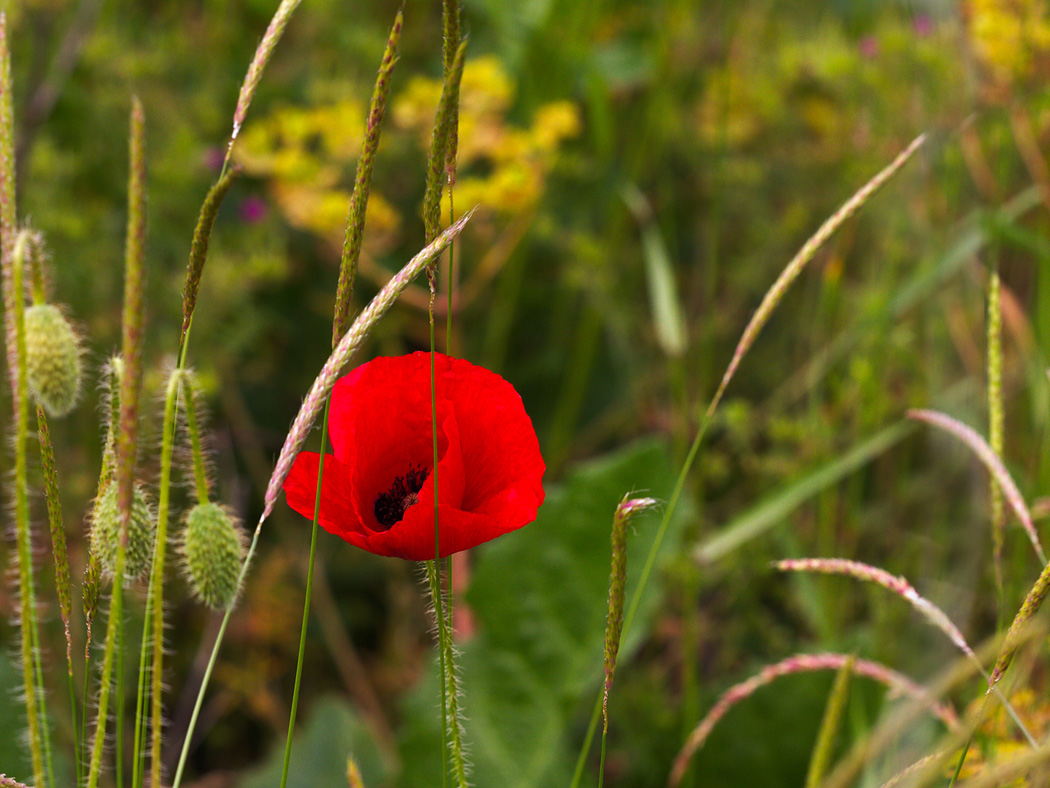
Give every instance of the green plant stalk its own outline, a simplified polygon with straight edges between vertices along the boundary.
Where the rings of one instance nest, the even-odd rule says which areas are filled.
[[[117,694],[115,714],[115,741],[114,752],[116,788],[123,788],[124,769],[123,746],[124,737],[123,730],[124,725],[125,687],[123,682],[126,648],[126,623],[122,614],[119,623],[117,638],[116,656],[117,662]]]
[[[204,461],[201,440],[201,433],[196,411],[196,401],[197,391],[192,375],[185,375],[184,379],[187,386],[185,401],[187,428],[189,434],[193,459],[194,474],[198,503],[205,504],[209,502],[208,479]]]
[[[427,571],[436,619],[438,624],[442,727],[442,788],[446,786],[447,780],[449,749],[448,737],[449,733],[449,699],[445,645],[449,638],[443,608],[443,602],[439,568],[440,554],[438,451],[436,405],[436,395],[434,309],[434,278],[429,276],[431,285],[430,306],[429,310],[431,406],[432,413],[434,501],[435,539],[435,559],[426,562]]]
[[[36,662],[39,646],[36,639],[36,604],[32,570],[32,551],[29,521],[26,440],[28,429],[28,389],[25,364],[26,352],[24,319],[23,272],[26,247],[23,234],[19,236],[12,251],[10,284],[14,295],[10,300],[13,307],[12,316],[15,327],[16,378],[17,384],[13,398],[15,410],[15,519],[19,577],[21,657],[29,738],[35,785],[44,785],[44,761],[42,729],[47,725],[46,710],[38,693]]]
[[[1002,333],[1001,282],[997,265],[989,274],[987,305],[987,392],[989,415],[989,445],[997,457],[1002,458],[1004,449],[1004,414],[1002,394]],[[1002,565],[1005,523],[1003,494],[995,478],[989,480],[990,507],[995,577],[1000,623],[1000,630],[1004,601],[1004,585]]]
[[[151,748],[150,752],[151,786],[161,786],[162,704],[163,685],[163,602],[171,475],[176,406],[183,376],[181,370],[175,370],[169,378],[166,394],[162,437],[160,482],[158,495],[157,526],[153,561],[151,568],[152,640],[153,657],[151,674],[152,686],[150,694],[151,706]]]
[[[46,416],[41,406],[38,403],[36,411],[42,468],[45,480],[45,495],[47,506],[55,570],[56,589],[67,647],[66,652],[67,671],[71,677],[73,673],[71,632],[69,623],[71,611],[70,573],[60,498],[58,492],[56,464]]]
[[[304,658],[310,606],[312,595],[312,584],[315,559],[319,517],[322,497],[324,463],[326,454],[328,420],[330,405],[330,398],[327,399],[322,421],[321,447],[318,470],[318,478],[315,499],[307,577],[296,671],[280,784],[281,788],[286,787],[295,724]]]
[[[115,645],[119,623],[123,615],[122,603],[123,579],[125,560],[125,540],[121,538],[118,542],[116,558],[114,565],[114,576],[116,580],[113,585],[100,682],[95,733],[87,775],[87,788],[97,788],[101,771],[101,760],[105,736],[109,697],[112,680]]]
[[[41,749],[41,728],[47,726],[46,708],[43,697],[37,694],[34,655],[34,635],[36,616],[31,557],[31,536],[29,530],[27,463],[25,443],[28,431],[28,390],[26,381],[23,271],[26,252],[24,236],[16,240],[15,171],[12,87],[10,60],[6,28],[6,13],[0,13],[0,249],[7,356],[12,393],[15,448],[15,521],[19,576],[21,656],[28,730],[34,781],[38,787],[44,784],[44,759]]]
[[[142,749],[145,733],[145,706],[147,693],[146,678],[147,672],[146,661],[151,630],[152,608],[153,568],[151,565],[149,584],[144,608],[143,625],[143,631],[140,643],[139,656],[139,665],[136,692],[136,711],[133,741],[133,759],[132,788],[140,788],[144,777],[144,753]]]
[[[840,728],[843,714],[849,694],[849,688],[854,666],[854,658],[851,656],[838,671],[826,705],[823,718],[807,773],[805,788],[818,788],[825,774],[832,755],[836,736]]]

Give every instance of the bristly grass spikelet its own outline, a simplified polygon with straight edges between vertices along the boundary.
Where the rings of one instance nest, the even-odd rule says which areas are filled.
[[[466,41],[458,46],[450,69],[444,82],[435,118],[427,167],[423,208],[423,215],[426,237],[428,244],[439,235],[440,228],[441,195],[447,179],[446,170],[446,159],[449,149],[454,108],[459,105],[459,93],[465,57]],[[428,268],[428,279],[432,279],[433,275]],[[435,282],[431,282],[432,291],[436,285]],[[431,268],[436,266],[436,259]]]
[[[976,660],[976,656],[958,628],[941,609],[919,594],[916,590],[905,578],[893,575],[879,568],[855,560],[830,558],[812,558],[808,559],[788,559],[775,562],[773,566],[782,571],[815,572],[830,574],[840,574],[876,584],[902,597],[926,618],[928,622],[945,634],[959,650],[969,658]]]
[[[925,141],[927,135],[923,134],[915,139],[889,164],[860,189],[823,223],[814,235],[810,237],[781,273],[767,293],[746,327],[741,337],[708,409],[706,418],[710,418],[743,358],[783,297],[786,291],[821,247],[841,225],[856,213],[912,156]]]
[[[150,566],[157,534],[156,527],[157,516],[155,508],[144,486],[136,482],[134,490],[131,518],[127,525],[124,541],[124,584],[128,585],[143,576]],[[116,485],[110,482],[94,502],[91,518],[90,542],[92,554],[99,560],[104,576],[115,580],[117,548],[121,541],[122,521],[119,509]]]
[[[123,368],[121,377],[119,433],[116,440],[115,483],[121,524],[112,574],[118,578],[124,575],[125,551],[133,509],[133,483],[138,434],[139,397],[141,384],[144,307],[144,265],[146,221],[145,208],[145,176],[144,115],[141,102],[133,96],[130,117],[129,150],[128,222],[125,261],[125,286],[122,329],[122,348]],[[96,788],[100,777],[102,753],[108,717],[108,708],[115,644],[123,613],[123,584],[118,582],[113,584],[99,690],[95,733],[88,770],[88,788]]]
[[[293,13],[302,0],[282,0],[256,50],[241,87],[233,119],[232,131],[223,170],[228,162],[232,146],[238,135],[245,119],[248,109],[264,70]]]
[[[604,648],[604,672],[605,676],[602,706],[603,722],[602,752],[599,770],[599,788],[603,785],[606,737],[608,732],[608,701],[613,681],[622,630],[627,561],[626,536],[627,526],[635,514],[656,507],[659,503],[653,498],[630,498],[627,493],[615,510],[611,532],[611,561],[608,609]]]
[[[235,166],[227,170],[210,189],[203,203],[194,232],[188,264],[186,280],[184,285],[182,310],[183,314],[179,345],[179,355],[180,365],[184,363],[187,337],[191,324],[200,282],[207,256],[211,232],[220,207],[234,182],[241,173],[241,169]]]
[[[1044,601],[1050,588],[1050,563],[1044,567],[1035,583],[1030,590],[1013,620],[1007,633],[989,680],[989,688],[993,687],[1002,677],[1012,660],[1017,650],[1021,636]]]
[[[363,232],[375,158],[378,148],[387,101],[389,95],[391,74],[396,63],[403,22],[403,13],[399,10],[389,35],[372,96],[362,148],[356,171],[354,189],[351,197],[342,252],[336,299],[335,315],[333,325],[333,347],[337,345],[346,330],[349,320],[351,299],[363,241]]]

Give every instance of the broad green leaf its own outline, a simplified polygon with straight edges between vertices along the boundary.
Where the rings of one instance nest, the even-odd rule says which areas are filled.
[[[347,786],[347,757],[353,755],[359,766],[365,785],[374,788],[385,783],[388,770],[367,727],[345,701],[330,697],[317,700],[309,710],[306,718],[299,723],[293,743],[287,784],[288,788],[315,788],[319,786]],[[283,733],[274,743],[264,763],[248,773],[238,784],[238,788],[272,788],[280,783],[284,751]]]

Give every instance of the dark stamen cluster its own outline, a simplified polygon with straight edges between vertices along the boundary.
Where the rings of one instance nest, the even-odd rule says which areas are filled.
[[[408,508],[418,502],[418,494],[429,475],[429,471],[423,466],[412,466],[405,475],[396,478],[388,491],[378,494],[374,504],[374,513],[378,523],[388,529],[401,520]]]

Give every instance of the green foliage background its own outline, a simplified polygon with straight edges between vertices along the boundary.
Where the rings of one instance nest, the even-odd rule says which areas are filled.
[[[999,611],[992,580],[985,476],[965,451],[927,430],[897,427],[907,407],[939,407],[985,433],[983,308],[986,266],[999,265],[1006,290],[1006,462],[1030,501],[1050,489],[1048,351],[1050,347],[1047,212],[1010,115],[1019,105],[1041,150],[1050,138],[1046,79],[1002,81],[966,24],[981,4],[927,0],[693,2],[689,0],[470,0],[463,8],[470,57],[495,56],[514,90],[498,114],[505,130],[529,130],[544,106],[568,101],[580,122],[544,159],[539,199],[481,213],[457,251],[462,280],[481,287],[454,317],[453,352],[498,371],[520,390],[548,463],[548,499],[536,524],[477,551],[466,597],[478,629],[461,643],[466,715],[478,785],[565,785],[599,687],[612,509],[628,489],[666,499],[696,425],[747,320],[784,264],[827,215],[921,131],[931,142],[824,250],[785,300],[743,365],[700,455],[641,616],[629,636],[613,696],[607,781],[612,785],[661,785],[684,738],[725,687],[763,665],[799,651],[851,650],[923,680],[956,655],[898,599],[840,578],[776,576],[770,560],[811,555],[853,557],[904,575],[950,614],[974,643],[994,633]],[[46,235],[53,255],[53,292],[85,330],[93,369],[115,350],[119,335],[129,95],[140,94],[146,108],[149,170],[148,358],[158,371],[177,346],[182,278],[198,207],[216,173],[245,67],[277,4],[269,0],[122,2],[35,0],[10,9],[20,147],[19,209]],[[339,252],[321,235],[294,222],[274,198],[276,177],[250,173],[233,190],[216,224],[189,353],[208,390],[218,491],[247,522],[256,521],[272,461],[304,393],[327,355]],[[308,645],[305,693],[292,785],[339,785],[348,751],[359,755],[367,786],[434,784],[438,704],[422,588],[411,566],[361,553],[324,535],[322,583]],[[271,785],[289,702],[309,527],[283,507],[270,525],[221,659],[190,768],[220,785]],[[245,129],[339,101],[366,101],[398,2],[310,0],[298,10],[260,86]],[[733,710],[699,757],[689,785],[800,785],[831,677],[791,677]],[[396,219],[367,250],[377,271],[394,270],[422,245],[423,154],[414,131],[389,121],[374,180]],[[74,567],[85,560],[84,517],[99,473],[100,431],[91,390],[74,418],[53,425]],[[171,734],[183,730],[214,619],[188,603],[172,609]],[[417,77],[440,77],[440,3],[408,2],[393,100]],[[379,326],[366,354],[398,354],[424,346],[427,314],[409,299]],[[1008,529],[1005,615],[1014,611],[1038,571],[1022,534]],[[878,689],[858,683],[847,716],[850,737],[869,731],[888,703]],[[628,543],[635,572],[650,546],[656,518],[640,519]],[[0,736],[0,772],[20,769],[17,737]],[[390,741],[361,710],[360,683],[371,688]],[[71,29],[79,49],[68,71],[53,64]],[[461,172],[485,182],[496,166],[484,159]],[[61,627],[49,621],[53,666],[60,660]],[[487,252],[502,243],[491,277],[479,274]],[[363,277],[355,300],[359,309],[377,286]],[[0,660],[0,688],[18,685],[8,664]],[[355,160],[348,155],[334,179],[349,184]],[[140,632],[141,607],[132,603],[128,632]],[[19,726],[0,703],[0,732]],[[147,450],[141,459],[148,479],[157,463]],[[0,610],[14,610],[9,591],[0,590]],[[933,726],[908,740],[918,752]]]

